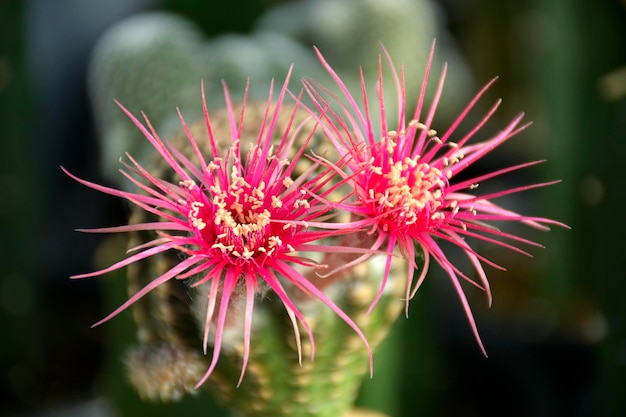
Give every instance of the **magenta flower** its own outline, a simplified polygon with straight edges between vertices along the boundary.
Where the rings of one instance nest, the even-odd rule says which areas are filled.
[[[247,91],[244,97],[242,110],[238,120],[226,85],[224,89],[233,144],[226,150],[220,149],[212,128],[203,92],[203,111],[209,139],[210,155],[204,155],[180,114],[180,119],[198,166],[179,150],[161,140],[144,114],[147,128],[127,110],[120,106],[174,172],[180,182],[172,183],[154,176],[129,155],[128,172],[121,172],[143,192],[135,193],[109,188],[80,179],[63,169],[70,176],[81,183],[102,192],[123,198],[158,217],[160,221],[108,228],[87,230],[93,232],[157,231],[158,237],[129,251],[135,254],[102,270],[72,277],[77,278],[99,276],[171,249],[182,252],[187,256],[162,275],[157,277],[96,325],[100,324],[115,316],[162,283],[172,279],[192,279],[192,286],[208,285],[208,304],[204,332],[204,348],[206,352],[211,325],[215,327],[212,360],[198,387],[210,376],[218,361],[230,304],[235,297],[245,299],[244,326],[244,350],[240,384],[244,375],[249,355],[254,301],[257,295],[272,290],[282,302],[292,322],[297,343],[300,348],[297,320],[302,323],[308,334],[314,355],[312,331],[297,306],[287,294],[293,287],[317,298],[327,305],[361,337],[369,351],[371,368],[371,350],[361,330],[336,304],[303,275],[303,269],[321,267],[309,259],[298,256],[299,252],[334,252],[351,250],[313,242],[349,231],[343,225],[321,222],[332,207],[325,202],[325,198],[334,188],[328,185],[334,173],[312,169],[294,178],[294,168],[304,152],[303,146],[290,161],[286,158],[301,127],[294,123],[295,112],[299,110],[297,102],[285,131],[278,131],[276,121],[287,91],[288,75],[276,103],[272,104],[271,89],[263,121],[258,130],[258,137],[249,152],[242,158],[240,145]],[[279,143],[272,143],[272,138],[279,138]]]
[[[396,122],[388,120],[383,91],[382,62],[380,57],[376,107],[371,106],[361,72],[362,108],[336,73],[316,49],[319,59],[343,92],[343,99],[308,81],[304,85],[316,107],[322,114],[320,121],[326,134],[340,154],[339,159],[334,161],[319,157],[320,162],[334,168],[353,187],[356,198],[354,202],[341,205],[360,219],[369,219],[371,232],[376,238],[370,249],[374,252],[382,247],[387,253],[386,270],[380,290],[370,308],[374,306],[382,294],[389,271],[390,261],[397,246],[409,265],[406,292],[407,305],[425,278],[432,257],[444,270],[453,284],[481,350],[485,353],[469,304],[460,283],[459,277],[484,290],[491,305],[490,287],[482,263],[501,269],[505,269],[476,252],[465,239],[471,238],[495,244],[529,256],[527,252],[519,248],[519,244],[542,246],[534,242],[501,230],[488,223],[506,221],[518,222],[546,231],[548,224],[567,226],[549,219],[522,215],[499,206],[492,201],[498,197],[549,185],[559,181],[528,185],[480,195],[474,192],[479,183],[510,172],[533,166],[544,161],[530,162],[497,170],[474,178],[454,181],[468,167],[529,125],[520,125],[523,114],[518,115],[501,132],[480,143],[468,144],[500,105],[499,100],[477,124],[465,134],[456,135],[458,126],[495,79],[481,89],[443,135],[438,136],[432,125],[438,102],[443,90],[446,69],[444,65],[430,109],[425,110],[424,102],[434,51],[433,44],[414,114],[406,122],[407,108],[403,67],[399,77],[387,52],[383,49],[394,77],[398,103],[398,117]],[[451,262],[440,246],[441,241],[450,242],[462,250],[472,263],[479,278],[478,283],[461,271]],[[424,254],[424,264],[416,282],[412,283],[418,267],[415,261],[416,244]],[[379,125],[375,127],[371,114],[372,110],[379,114]],[[371,255],[365,253],[353,262],[358,263]]]

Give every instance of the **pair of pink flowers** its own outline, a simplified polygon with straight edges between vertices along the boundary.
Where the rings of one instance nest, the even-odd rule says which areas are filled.
[[[313,334],[298,306],[287,294],[286,284],[321,300],[359,335],[371,353],[368,343],[360,328],[328,296],[308,279],[303,270],[324,268],[301,253],[352,253],[355,260],[339,268],[344,270],[379,253],[387,253],[386,267],[380,291],[372,302],[372,309],[384,289],[392,257],[399,253],[409,263],[406,292],[407,304],[425,278],[432,258],[446,271],[458,294],[479,345],[484,352],[473,316],[460,283],[459,277],[485,290],[491,300],[488,281],[482,263],[502,268],[473,250],[464,238],[480,239],[525,254],[516,244],[540,245],[490,226],[490,221],[514,221],[545,230],[547,224],[562,224],[549,219],[523,216],[492,203],[493,198],[551,184],[540,183],[479,196],[471,192],[480,182],[542,162],[525,163],[455,183],[455,177],[480,158],[525,128],[520,114],[500,132],[484,142],[468,144],[500,104],[496,103],[473,129],[453,141],[458,126],[492,82],[484,86],[443,136],[437,136],[431,126],[445,79],[445,66],[429,110],[423,108],[434,49],[432,50],[414,114],[408,120],[403,70],[398,74],[387,55],[394,78],[399,104],[397,121],[387,121],[380,68],[375,105],[368,96],[362,74],[362,100],[357,100],[319,53],[320,60],[340,88],[343,96],[336,96],[306,79],[302,84],[314,105],[307,107],[297,97],[290,122],[278,132],[277,119],[288,93],[289,74],[274,104],[270,93],[256,142],[245,155],[240,146],[246,97],[240,114],[236,114],[228,89],[224,87],[231,137],[229,149],[219,148],[203,95],[203,111],[211,149],[200,149],[181,115],[181,122],[198,165],[159,137],[144,114],[146,126],[120,105],[180,180],[176,184],[157,177],[129,156],[124,175],[141,190],[134,193],[101,186],[65,173],[86,186],[125,199],[158,217],[160,221],[92,230],[96,232],[156,231],[157,238],[136,248],[131,256],[102,270],[73,277],[78,278],[98,276],[161,253],[177,249],[186,255],[179,263],[152,281],[99,323],[107,321],[167,280],[194,278],[192,286],[207,285],[208,303],[204,333],[205,351],[211,327],[215,325],[212,362],[198,386],[210,376],[218,361],[231,298],[236,291],[245,294],[243,376],[249,356],[255,296],[270,289],[283,303],[299,342],[297,320],[301,322],[313,344]],[[336,155],[306,155],[304,146],[292,158],[294,139],[304,126],[295,123],[295,112],[307,111],[325,137],[334,147]],[[437,241],[448,241],[461,248],[474,266],[480,281],[475,282],[449,260]],[[365,231],[372,236],[371,247],[355,248],[328,243],[333,237]],[[299,175],[293,173],[299,159],[309,157],[314,167]],[[350,190],[340,201],[330,201],[331,194],[346,188]],[[415,261],[416,250],[423,253],[425,262],[420,271]],[[349,221],[337,222],[336,212],[350,212]],[[380,115],[375,129],[371,113],[374,109]],[[309,140],[316,131],[307,132]]]

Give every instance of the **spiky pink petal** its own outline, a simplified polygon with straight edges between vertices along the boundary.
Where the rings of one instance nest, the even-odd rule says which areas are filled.
[[[544,161],[529,162],[503,168],[468,179],[455,181],[456,176],[530,125],[522,123],[523,113],[518,114],[499,132],[487,140],[470,144],[500,106],[501,100],[497,100],[467,133],[458,133],[461,124],[497,79],[492,79],[479,90],[448,128],[439,137],[432,127],[438,104],[443,91],[448,66],[444,64],[429,108],[425,108],[426,91],[431,73],[435,47],[433,43],[412,119],[405,120],[407,109],[404,67],[398,73],[388,52],[383,48],[383,53],[390,68],[397,95],[397,125],[390,124],[384,100],[382,65],[379,57],[378,82],[376,95],[379,123],[373,123],[370,116],[377,111],[365,87],[365,78],[361,70],[361,99],[356,99],[345,84],[316,48],[317,57],[340,89],[339,96],[315,82],[304,80],[303,85],[313,104],[312,116],[317,118],[324,132],[339,154],[335,162],[321,158],[319,162],[337,171],[340,178],[352,187],[353,201],[347,200],[337,206],[349,211],[359,224],[369,221],[371,232],[380,236],[370,248],[375,251],[386,242],[388,256],[381,288],[374,299],[374,306],[383,290],[389,270],[390,258],[397,248],[409,265],[406,294],[408,311],[408,300],[413,297],[425,278],[432,257],[447,274],[457,293],[477,342],[484,353],[477,327],[459,278],[485,291],[489,305],[493,302],[484,264],[500,269],[504,268],[476,252],[465,238],[470,238],[490,243],[531,256],[517,244],[541,245],[495,228],[489,223],[513,221],[544,230],[549,225],[567,226],[559,222],[541,217],[526,216],[498,206],[492,200],[504,196],[551,185],[556,181],[520,186],[483,194],[473,192],[479,183],[515,171],[531,167]],[[478,281],[472,279],[452,264],[439,245],[442,239],[461,249],[469,259],[478,277]],[[414,286],[413,275],[418,268],[414,258],[416,245],[424,255],[424,265]],[[364,254],[360,261],[372,255]]]
[[[79,178],[62,168],[66,174],[85,186],[124,199],[158,219],[131,225],[85,230],[93,233],[156,232],[157,238],[136,246],[128,257],[98,271],[72,276],[78,278],[99,276],[171,250],[182,252],[186,257],[149,283],[96,325],[103,323],[123,311],[156,287],[171,279],[193,279],[192,287],[209,286],[203,293],[207,298],[204,326],[200,329],[204,353],[212,341],[212,356],[209,367],[197,386],[207,380],[217,365],[223,346],[224,334],[233,303],[243,299],[243,358],[239,385],[244,377],[253,336],[253,314],[255,299],[261,291],[259,282],[270,288],[282,302],[293,325],[301,362],[301,341],[296,320],[301,322],[311,342],[311,358],[314,354],[313,332],[281,281],[286,281],[309,296],[319,299],[352,328],[363,341],[369,355],[372,370],[372,352],[362,331],[331,299],[309,281],[296,266],[315,270],[323,266],[298,255],[299,251],[326,253],[372,253],[367,249],[355,249],[319,243],[335,236],[357,232],[362,228],[358,222],[347,224],[328,221],[334,206],[326,198],[340,187],[335,180],[338,171],[310,158],[313,164],[303,173],[295,177],[294,170],[316,128],[304,132],[304,122],[295,123],[297,113],[302,108],[298,98],[289,110],[287,124],[279,123],[285,99],[290,96],[287,87],[291,72],[291,68],[275,101],[271,87],[265,110],[250,151],[242,155],[242,144],[248,86],[245,91],[241,111],[235,107],[228,88],[223,85],[230,144],[225,150],[219,146],[202,90],[203,116],[208,135],[208,154],[204,154],[179,110],[179,117],[190,153],[162,140],[144,113],[142,122],[119,103],[120,107],[160,156],[174,178],[159,178],[129,155],[121,173],[140,190],[134,193],[103,186]],[[291,160],[287,160],[297,135],[306,137]],[[243,288],[244,295],[233,302],[236,288]]]

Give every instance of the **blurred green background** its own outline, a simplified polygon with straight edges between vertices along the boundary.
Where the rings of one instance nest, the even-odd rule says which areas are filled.
[[[376,357],[375,378],[365,383],[359,403],[396,417],[422,415],[451,416],[626,416],[626,316],[624,260],[626,228],[622,219],[626,197],[620,155],[626,155],[626,1],[610,0],[449,0],[412,2],[431,11],[408,20],[408,27],[387,26],[384,12],[373,22],[364,22],[358,11],[369,1],[352,1],[339,25],[345,32],[323,31],[311,15],[306,30],[290,27],[289,10],[297,1],[248,0],[235,3],[183,0],[86,1],[4,0],[0,4],[0,136],[3,146],[0,156],[0,416],[71,416],[182,415],[189,413],[217,416],[227,414],[204,396],[167,406],[144,405],[130,392],[121,371],[121,348],[135,336],[128,313],[97,329],[89,328],[123,298],[123,278],[120,274],[94,280],[69,281],[68,275],[92,270],[105,242],[101,237],[75,233],[72,229],[120,224],[128,212],[121,203],[79,186],[61,174],[60,164],[95,182],[109,183],[98,159],[103,152],[87,93],[87,66],[95,43],[108,27],[128,16],[149,10],[168,10],[189,18],[209,40],[227,33],[247,36],[276,10],[287,10],[283,26],[273,19],[274,28],[309,49],[314,41],[332,58],[357,40],[372,38],[372,54],[353,64],[353,70],[377,57],[376,36],[386,44],[398,41],[400,50],[422,49],[431,39],[411,39],[409,29],[437,26],[442,45],[453,48],[463,72],[444,93],[453,112],[461,109],[470,92],[495,75],[501,76],[486,101],[504,97],[504,104],[489,128],[496,130],[522,109],[535,124],[486,162],[484,168],[546,157],[549,162],[509,181],[517,183],[563,179],[559,185],[519,196],[512,204],[522,207],[525,213],[550,217],[571,225],[572,231],[554,230],[548,234],[523,230],[525,235],[544,244],[547,249],[533,250],[534,260],[490,248],[480,248],[510,271],[488,271],[494,293],[494,306],[488,310],[479,293],[471,296],[489,359],[481,357],[455,296],[435,268],[412,303],[409,320],[401,318]],[[421,75],[421,61],[410,66]],[[393,56],[399,62],[413,57]]]

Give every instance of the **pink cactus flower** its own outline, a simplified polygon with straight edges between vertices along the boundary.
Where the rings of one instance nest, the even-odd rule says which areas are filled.
[[[553,184],[557,181],[529,185],[480,194],[475,192],[479,183],[544,162],[535,161],[504,168],[472,178],[457,180],[460,174],[491,151],[530,125],[521,123],[523,114],[517,116],[497,134],[481,142],[470,143],[500,105],[497,101],[474,127],[465,133],[457,134],[458,127],[495,79],[485,85],[441,136],[433,128],[433,120],[443,89],[447,68],[444,64],[430,108],[426,109],[424,103],[434,52],[434,42],[414,112],[407,120],[407,103],[403,68],[397,72],[387,52],[383,50],[392,72],[397,93],[398,120],[388,120],[383,88],[382,61],[379,57],[376,105],[368,97],[362,71],[361,76],[362,103],[355,97],[317,49],[318,57],[341,91],[339,96],[319,84],[305,80],[304,86],[314,103],[312,114],[323,114],[318,119],[325,133],[339,153],[338,160],[319,156],[319,161],[336,170],[354,189],[355,201],[342,203],[341,208],[350,211],[356,219],[368,219],[371,232],[376,238],[371,248],[372,253],[381,249],[387,253],[386,271],[380,290],[370,308],[374,307],[385,287],[391,259],[397,247],[409,265],[406,292],[406,307],[424,280],[432,258],[447,273],[459,297],[474,335],[482,351],[486,355],[473,315],[459,278],[463,279],[485,291],[491,305],[490,287],[482,263],[500,269],[504,268],[476,252],[468,243],[467,238],[490,243],[527,255],[518,245],[542,246],[537,243],[499,229],[490,222],[517,222],[546,231],[549,225],[567,226],[554,220],[523,215],[499,206],[492,201],[496,198]],[[478,277],[476,281],[457,268],[442,249],[441,241],[449,242],[461,249],[472,263]],[[414,277],[419,268],[415,261],[417,247],[424,257],[424,263],[415,282]],[[358,263],[372,255],[366,252],[353,262]],[[372,113],[379,114],[375,124]]]
[[[371,368],[371,351],[365,336],[353,321],[334,302],[303,275],[303,269],[321,267],[313,261],[298,254],[302,252],[351,252],[350,248],[337,247],[313,242],[335,235],[350,232],[349,226],[323,221],[332,207],[324,200],[334,187],[328,186],[335,172],[311,169],[296,177],[294,167],[304,153],[304,146],[289,161],[287,157],[300,126],[293,122],[296,110],[301,112],[297,100],[287,128],[278,132],[276,121],[287,91],[290,71],[275,104],[270,93],[263,122],[258,129],[258,136],[250,151],[242,155],[241,133],[245,118],[246,88],[241,115],[236,114],[228,89],[223,85],[231,134],[231,146],[221,150],[214,135],[203,92],[203,108],[211,155],[203,153],[180,114],[181,123],[199,166],[170,144],[161,140],[144,114],[145,126],[127,110],[119,105],[176,175],[178,184],[154,176],[128,154],[127,170],[121,172],[142,191],[137,193],[110,188],[81,179],[63,169],[73,179],[96,190],[122,198],[158,217],[160,221],[86,231],[106,233],[144,231],[156,231],[158,238],[129,251],[132,255],[102,270],[74,276],[80,278],[99,276],[166,251],[180,251],[186,256],[165,273],[157,277],[96,325],[111,319],[161,284],[172,279],[189,279],[192,286],[208,285],[208,303],[204,332],[204,351],[209,343],[209,330],[214,326],[213,352],[210,366],[197,386],[201,385],[211,374],[218,362],[230,305],[234,296],[245,299],[244,326],[244,350],[240,384],[244,375],[249,356],[253,308],[257,296],[270,290],[281,300],[292,322],[298,347],[300,343],[297,321],[302,323],[308,334],[314,355],[312,332],[299,308],[288,295],[287,285],[319,299],[347,323],[361,338],[369,351]],[[272,143],[272,138],[279,138],[278,143]]]

